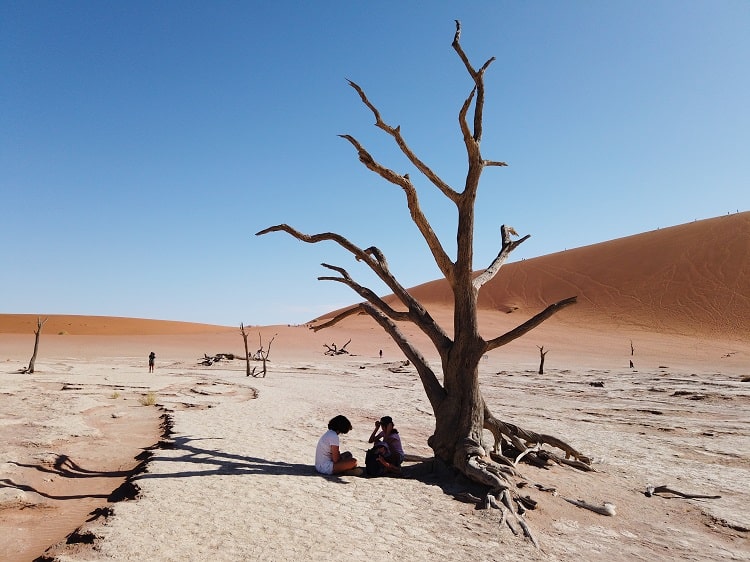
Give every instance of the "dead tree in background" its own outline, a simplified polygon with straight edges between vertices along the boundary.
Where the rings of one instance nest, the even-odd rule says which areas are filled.
[[[247,341],[248,335],[244,329],[244,325],[245,324],[241,323],[240,328],[240,332],[243,338],[245,354],[246,370],[246,376],[251,376],[250,361],[249,350]]]
[[[43,322],[39,316],[37,319],[37,328],[35,331],[35,340],[33,352],[32,356],[29,363],[28,367],[20,371],[23,373],[34,373],[35,366],[35,362],[37,357],[40,337],[41,332],[44,324],[47,322],[48,318],[45,318]]]
[[[338,348],[335,342],[330,345],[323,343],[326,350],[323,354],[331,356],[346,354],[350,354],[346,348],[351,342],[351,338],[340,348]]]
[[[452,338],[391,273],[384,254],[375,246],[363,249],[336,233],[305,234],[284,223],[259,231],[257,235],[281,231],[307,243],[333,241],[372,270],[388,287],[401,304],[394,308],[370,289],[357,283],[343,267],[321,264],[338,275],[318,278],[346,284],[365,301],[344,311],[329,321],[313,326],[316,331],[333,325],[354,314],[368,313],[390,336],[415,367],[435,415],[435,429],[428,442],[437,459],[463,473],[472,480],[488,486],[496,496],[521,501],[514,480],[513,460],[503,454],[505,444],[540,463],[551,460],[590,471],[590,460],[572,447],[554,436],[539,434],[500,420],[493,415],[480,389],[478,365],[483,355],[522,336],[565,307],[575,303],[576,297],[566,298],[549,306],[507,333],[484,339],[478,331],[477,302],[480,289],[496,275],[512,251],[530,236],[514,240],[518,235],[511,226],[500,226],[500,252],[484,271],[475,276],[473,268],[475,202],[481,174],[485,168],[505,166],[504,162],[485,159],[480,152],[485,94],[484,74],[495,58],[489,58],[479,70],[473,67],[460,45],[460,24],[458,20],[452,45],[471,78],[472,87],[459,112],[459,125],[468,158],[468,168],[463,189],[457,192],[411,151],[399,128],[387,124],[360,86],[353,82],[348,82],[375,118],[375,125],[391,138],[411,164],[457,208],[456,256],[451,259],[421,208],[417,192],[408,174],[401,174],[380,164],[352,135],[340,135],[354,147],[363,165],[404,192],[409,213],[453,293],[454,305]],[[411,322],[428,337],[440,357],[441,379],[422,353],[398,327],[397,322]],[[561,449],[565,455],[561,457],[541,448],[545,444]],[[484,428],[494,435],[494,445],[485,443]],[[473,118],[467,117],[473,105]]]
[[[270,354],[271,345],[276,337],[274,335],[268,343],[268,347],[264,349],[262,342],[262,336],[259,332],[259,338],[260,348],[253,354],[252,359],[258,361],[262,361],[262,370],[257,372],[257,367],[253,367],[252,371],[248,371],[246,376],[261,377],[265,377],[267,373],[267,364]]]
[[[549,351],[544,351],[544,347],[542,346],[537,346],[540,352],[540,363],[538,373],[540,375],[544,374],[544,364],[546,355]]]

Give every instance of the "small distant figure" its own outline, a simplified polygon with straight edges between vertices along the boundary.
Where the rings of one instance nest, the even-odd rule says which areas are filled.
[[[149,354],[148,359],[149,373],[153,373],[154,371],[155,360],[156,356],[154,352],[153,351]]]
[[[328,430],[323,434],[319,440],[316,448],[315,465],[317,472],[328,475],[347,472],[357,467],[357,459],[353,457],[350,452],[340,452],[340,444],[339,435],[348,433],[352,428],[350,421],[344,415],[338,415],[329,421],[328,426]]]
[[[381,358],[383,357],[383,353],[382,348],[379,352],[379,357]]]
[[[399,472],[405,457],[399,433],[395,427],[391,416],[383,416],[380,420],[375,422],[375,427],[368,441],[370,443],[384,443],[387,447],[386,451],[381,451],[390,466],[388,472]]]

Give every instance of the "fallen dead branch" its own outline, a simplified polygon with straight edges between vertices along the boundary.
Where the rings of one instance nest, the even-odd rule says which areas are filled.
[[[235,355],[231,353],[220,353],[213,356],[209,356],[206,354],[198,360],[198,364],[206,366],[210,366],[221,361],[226,360],[235,360]]]
[[[602,506],[591,504],[582,500],[575,500],[567,498],[562,498],[566,501],[572,504],[577,506],[594,512],[603,515],[608,516],[612,516],[616,515],[616,506],[609,502],[604,502]]]
[[[644,493],[648,498],[658,494],[661,497],[670,498],[674,498],[676,497],[686,499],[720,499],[721,495],[711,495],[689,494],[684,493],[665,486],[648,486]]]
[[[323,344],[326,349],[324,353],[325,355],[332,356],[346,354],[350,354],[346,348],[352,340],[350,339],[340,349],[334,342],[330,346],[327,344]]]

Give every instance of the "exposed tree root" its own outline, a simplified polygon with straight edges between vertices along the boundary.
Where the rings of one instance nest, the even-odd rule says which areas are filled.
[[[475,503],[478,509],[496,509],[500,511],[500,518],[499,523],[501,527],[505,525],[516,536],[521,534],[532,542],[535,547],[539,549],[539,544],[523,516],[526,511],[529,504],[517,498],[514,499],[509,488],[502,488],[504,489],[488,492],[483,499],[468,493],[458,494],[455,498],[468,503]],[[533,506],[536,507],[536,502],[527,497],[526,499],[531,501]]]
[[[541,467],[552,462],[585,471],[593,471],[590,459],[563,441],[553,436],[535,433],[497,419],[485,408],[484,428],[488,429],[495,437],[494,450],[489,454],[480,444],[465,438],[460,454],[456,456],[456,466],[468,479],[487,487],[489,491],[483,499],[469,494],[461,494],[460,500],[476,504],[479,509],[495,508],[500,511],[500,524],[508,527],[514,535],[523,535],[539,549],[539,545],[523,515],[527,509],[536,509],[537,503],[530,496],[523,497],[516,491],[526,483],[515,484],[520,477],[515,467],[523,460]],[[609,516],[615,515],[615,506],[609,502],[600,507],[583,501],[563,498],[576,506]],[[563,451],[563,457],[541,447],[548,444]]]
[[[520,477],[516,470],[511,466],[496,463],[486,455],[486,451],[479,445],[467,438],[463,445],[464,464],[458,468],[471,480],[488,487],[488,491],[482,499],[465,492],[456,498],[462,501],[475,503],[478,509],[486,509],[491,508],[500,510],[500,524],[508,527],[514,535],[522,534],[539,549],[539,545],[523,516],[527,509],[535,509],[538,503],[529,497],[521,497],[516,490],[517,486],[514,481]]]
[[[492,457],[498,462],[515,466],[523,457],[528,456],[544,463],[551,460],[561,464],[565,464],[584,471],[593,471],[590,458],[584,455],[560,439],[550,435],[536,433],[497,419],[485,408],[485,414],[484,427],[492,433],[495,440]],[[502,454],[502,446],[504,442],[510,444],[518,453],[515,460],[511,460]],[[564,458],[541,448],[545,444],[561,449],[565,454]]]

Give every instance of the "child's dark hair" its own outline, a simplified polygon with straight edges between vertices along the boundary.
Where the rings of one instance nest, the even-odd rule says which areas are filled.
[[[328,425],[328,429],[335,431],[338,434],[344,434],[349,432],[353,428],[350,422],[344,415],[337,415],[329,421]]]

